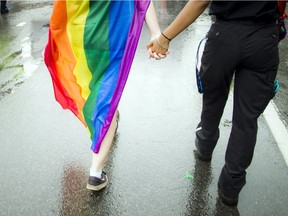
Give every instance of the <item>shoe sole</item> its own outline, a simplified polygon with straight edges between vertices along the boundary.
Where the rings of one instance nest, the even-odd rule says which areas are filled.
[[[108,178],[106,175],[106,182],[105,182],[102,184],[95,186],[91,185],[87,183],[87,184],[86,188],[90,190],[97,191],[98,191],[104,188],[108,185]]]

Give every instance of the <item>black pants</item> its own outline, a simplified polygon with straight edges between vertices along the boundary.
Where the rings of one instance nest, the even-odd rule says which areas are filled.
[[[202,57],[201,76],[204,88],[203,99],[203,107],[201,117],[201,121],[198,126],[202,130],[197,130],[196,135],[199,141],[200,147],[202,152],[208,155],[212,153],[219,137],[219,125],[228,96],[232,80],[234,80],[234,88],[232,128],[225,156],[225,165],[222,170],[219,180],[225,183],[226,190],[233,192],[237,195],[245,184],[246,171],[252,160],[257,134],[257,120],[259,116],[264,110],[274,95],[274,83],[276,76],[279,62],[278,47],[278,31],[275,23],[264,23],[248,21],[227,21],[217,20],[211,27],[207,35],[207,40]]]
[[[7,4],[7,1],[1,1],[1,10],[5,8]]]

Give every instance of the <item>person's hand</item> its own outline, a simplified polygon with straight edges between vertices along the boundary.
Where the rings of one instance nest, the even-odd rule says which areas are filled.
[[[156,58],[154,59],[159,60],[165,58],[168,53],[169,53],[168,48],[169,50],[169,41],[165,39],[161,38],[161,35],[156,38],[152,39],[147,45],[147,49],[149,54],[149,58]]]
[[[167,50],[167,53],[163,55],[164,54],[153,52],[151,48],[149,48],[148,51],[149,58],[153,58],[157,60],[163,59],[166,58],[166,57],[169,52]]]

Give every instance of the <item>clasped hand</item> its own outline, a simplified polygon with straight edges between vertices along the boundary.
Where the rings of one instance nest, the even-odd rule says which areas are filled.
[[[169,41],[160,40],[162,39],[160,34],[160,36],[156,37],[157,38],[151,39],[151,40],[147,45],[148,55],[149,53],[149,58],[153,58],[157,60],[159,60],[165,58],[169,52]]]

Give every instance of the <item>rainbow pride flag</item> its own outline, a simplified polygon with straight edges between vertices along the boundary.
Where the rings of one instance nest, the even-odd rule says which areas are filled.
[[[91,148],[94,153],[98,153],[101,143],[107,132],[118,105],[128,77],[137,46],[146,13],[150,0],[126,0],[112,1],[98,0],[100,1],[78,0],[55,0],[50,21],[48,42],[45,49],[44,56],[44,60],[52,79],[56,99],[64,109],[70,109],[81,121],[88,128],[92,142]]]

